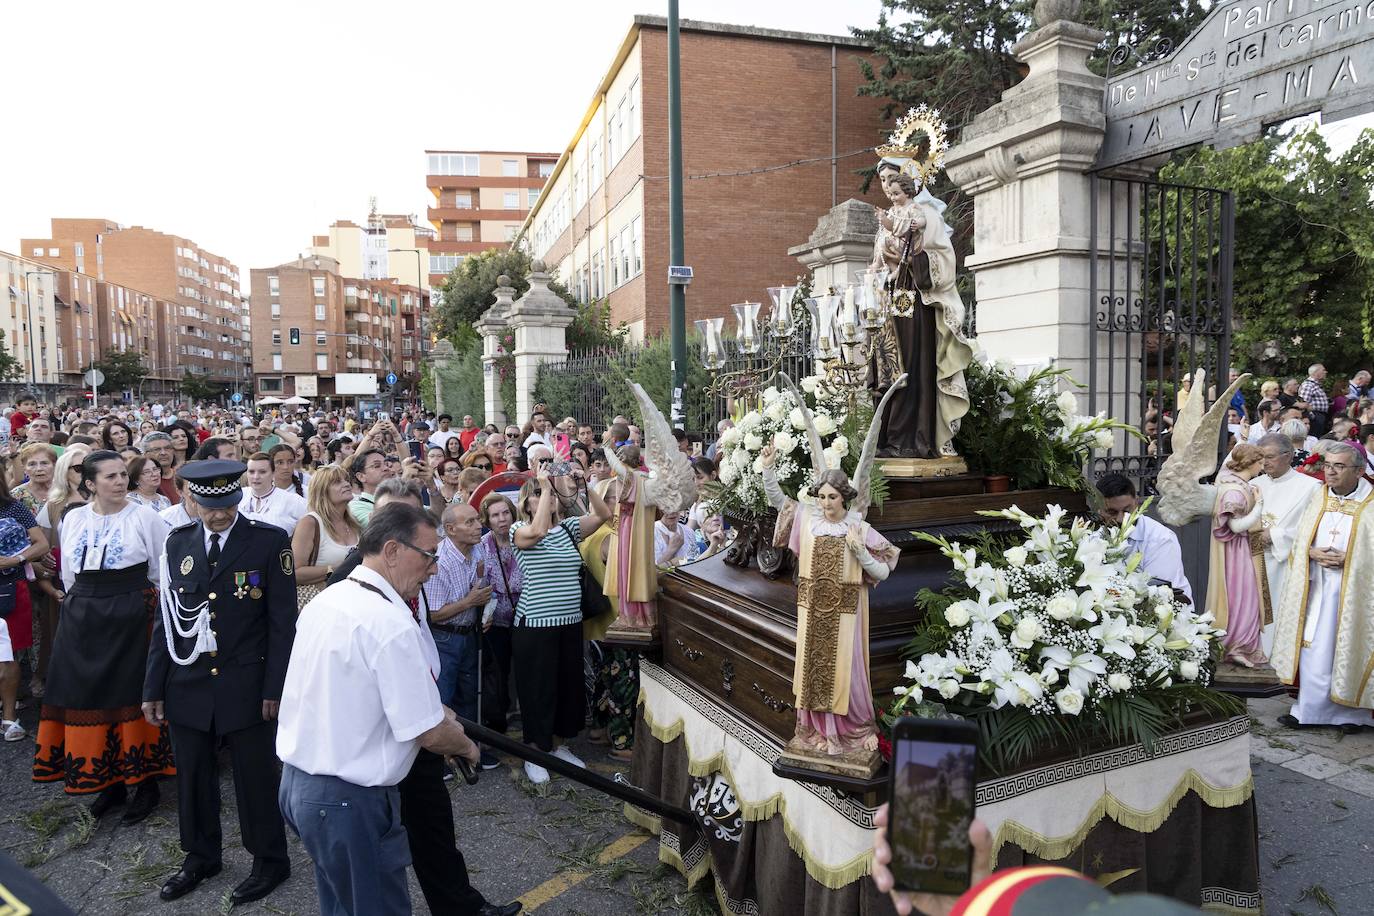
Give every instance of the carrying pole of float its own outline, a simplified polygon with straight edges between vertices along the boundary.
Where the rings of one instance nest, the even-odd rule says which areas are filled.
[[[670,259],[669,293],[672,382],[670,417],[675,428],[684,425],[684,393],[687,365],[685,304],[686,284],[673,278],[682,272],[679,268],[685,264],[683,216],[683,174],[681,130],[680,51],[678,0],[668,0],[667,30],[668,34],[668,94]]]

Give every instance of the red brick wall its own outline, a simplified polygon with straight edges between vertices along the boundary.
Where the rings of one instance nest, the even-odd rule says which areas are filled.
[[[681,34],[683,161],[685,175],[749,169],[831,154],[831,46],[686,31]],[[832,205],[829,160],[750,176],[688,180],[684,184],[685,255],[696,276],[687,293],[688,329],[694,319],[729,314],[729,304],[743,300],[766,302],[766,287],[793,280],[804,269],[786,250],[805,241],[819,219]],[[668,327],[668,182],[660,177],[668,175],[667,88],[667,33],[647,27],[642,32],[645,197],[645,290],[648,334]],[[854,48],[836,47],[837,152],[841,154],[880,143],[885,132],[878,100],[855,95],[862,81]],[[839,160],[836,204],[852,197],[880,203],[876,187],[864,196],[854,170],[873,164],[872,154]]]

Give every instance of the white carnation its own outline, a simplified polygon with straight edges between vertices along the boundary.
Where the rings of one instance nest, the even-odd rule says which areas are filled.
[[[964,601],[956,601],[946,608],[944,615],[946,622],[955,627],[963,627],[971,620],[970,613]]]
[[[1077,688],[1069,687],[1054,694],[1056,704],[1061,712],[1068,715],[1078,715],[1082,710],[1084,703],[1084,696]]]
[[[1028,551],[1023,546],[1015,546],[1005,551],[1004,556],[1007,561],[1011,566],[1019,568],[1024,566],[1028,557]]]
[[[750,430],[762,424],[763,418],[761,414],[757,411],[750,411],[743,416],[736,426],[742,435]]]
[[[745,450],[741,448],[734,451],[731,456],[731,459],[737,468],[742,471],[750,465],[753,457]]]
[[[1179,674],[1182,679],[1189,681],[1193,681],[1197,679],[1199,675],[1199,666],[1197,662],[1188,660],[1180,662],[1179,669]]]
[[[747,433],[744,438],[744,447],[751,452],[759,451],[763,446],[763,441],[762,437],[755,433]]]
[[[824,437],[835,433],[837,428],[835,421],[829,414],[819,413],[812,418],[818,434]]]
[[[793,427],[798,430],[803,430],[807,427],[805,417],[800,407],[794,407],[788,415],[788,419]]]
[[[960,682],[952,679],[947,679],[939,681],[938,690],[941,696],[946,699],[953,699],[960,692]]]
[[[1132,682],[1130,676],[1124,673],[1118,672],[1109,675],[1107,679],[1107,685],[1110,690],[1114,692],[1120,692],[1128,690],[1132,687]]]
[[[1075,599],[1066,594],[1059,594],[1051,598],[1046,605],[1046,611],[1053,619],[1061,621],[1067,620],[1076,615],[1077,611],[1077,603]]]

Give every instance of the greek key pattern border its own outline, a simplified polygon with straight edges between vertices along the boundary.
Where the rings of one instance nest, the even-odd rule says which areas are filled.
[[[1230,888],[1220,887],[1203,887],[1201,891],[1201,906],[1216,905],[1239,910],[1251,910],[1257,913],[1262,912],[1262,896],[1258,893],[1236,891]]]
[[[1210,723],[1164,736],[1153,755],[1149,755],[1142,744],[1110,749],[1081,758],[1077,758],[994,779],[977,785],[975,805],[984,806],[1081,778],[1223,743],[1248,734],[1250,730],[1249,715],[1239,715],[1225,721]]]
[[[642,659],[640,663],[641,676],[647,674],[714,724],[737,739],[771,767],[781,755],[781,746],[749,726],[732,713],[702,695],[698,690],[655,663]],[[802,781],[795,782],[849,822],[865,830],[875,829],[876,809],[866,807],[848,796],[829,788]]]

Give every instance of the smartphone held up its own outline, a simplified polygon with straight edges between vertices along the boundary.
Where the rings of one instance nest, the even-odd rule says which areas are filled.
[[[974,816],[974,801],[977,725],[964,720],[903,717],[893,728],[888,839],[892,852],[891,870],[898,890],[957,895],[968,889],[971,880],[972,852],[968,832]]]

